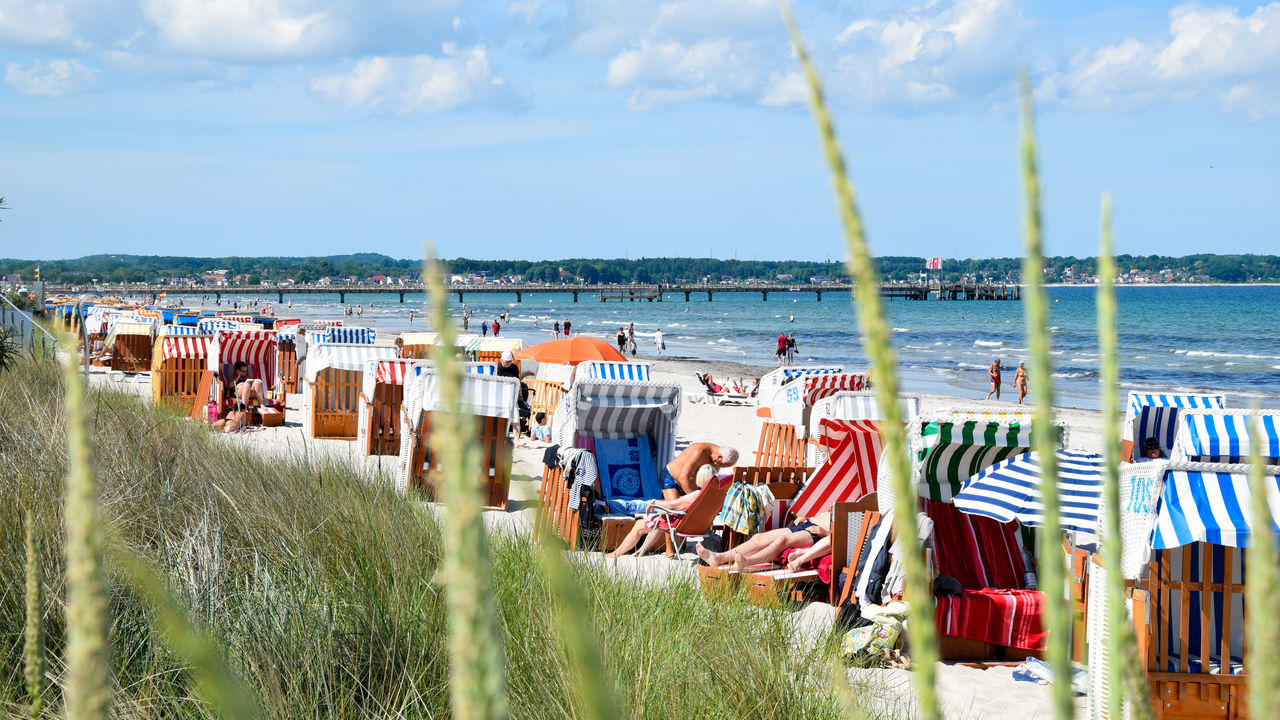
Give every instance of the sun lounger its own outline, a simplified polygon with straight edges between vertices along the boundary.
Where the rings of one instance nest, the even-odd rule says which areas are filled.
[[[694,373],[703,389],[703,395],[691,394],[691,399],[704,399],[716,405],[736,404],[743,405],[751,404],[751,398],[748,394],[733,393],[725,391],[717,392],[707,382],[704,376],[699,373]]]

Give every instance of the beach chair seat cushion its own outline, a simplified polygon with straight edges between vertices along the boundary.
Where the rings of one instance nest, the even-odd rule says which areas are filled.
[[[1042,620],[1044,597],[1042,592],[1025,589],[1026,570],[1018,540],[1016,523],[1000,523],[990,518],[964,513],[951,504],[921,499],[926,513],[933,521],[935,557],[938,574],[950,576],[959,581],[964,589],[962,595],[944,595],[937,598],[936,617],[939,634],[1029,650],[1045,650],[1047,636]]]

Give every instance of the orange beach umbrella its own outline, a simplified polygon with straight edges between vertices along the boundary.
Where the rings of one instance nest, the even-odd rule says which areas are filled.
[[[515,358],[534,360],[540,363],[546,363],[576,365],[580,363],[596,360],[618,362],[625,362],[626,358],[611,344],[601,339],[587,336],[575,336],[570,338],[549,341],[527,347],[515,353]]]

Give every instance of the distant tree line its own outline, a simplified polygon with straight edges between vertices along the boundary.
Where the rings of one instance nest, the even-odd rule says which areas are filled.
[[[320,257],[206,257],[95,255],[69,260],[36,261],[0,259],[0,275],[20,274],[30,280],[39,266],[43,280],[56,283],[87,284],[95,279],[101,282],[165,282],[183,278],[196,280],[213,270],[225,270],[228,281],[238,276],[247,284],[284,282],[313,283],[324,277],[365,279],[378,275],[417,281],[421,269],[419,259],[394,259],[374,252]],[[457,259],[443,261],[447,273],[471,276],[486,273],[493,278],[520,276],[528,282],[561,283],[686,283],[753,280],[791,284],[806,283],[815,278],[833,281],[844,281],[848,275],[842,262],[729,260],[709,258],[571,259],[538,261]],[[1182,257],[1119,255],[1116,262],[1121,273],[1137,272],[1144,275],[1170,274],[1175,281],[1236,282],[1280,281],[1280,256],[1199,254]],[[944,280],[973,279],[1017,283],[1021,278],[1020,258],[991,259],[944,259],[941,271],[930,271],[930,277]],[[1057,281],[1095,274],[1096,258],[1050,257],[1046,262],[1046,280]],[[887,256],[877,258],[882,278],[903,281],[918,278],[924,271],[924,257]]]

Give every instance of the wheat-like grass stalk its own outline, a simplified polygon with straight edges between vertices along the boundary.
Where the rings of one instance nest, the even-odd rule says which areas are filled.
[[[1028,379],[1034,396],[1033,445],[1040,458],[1040,495],[1043,508],[1043,519],[1039,537],[1039,589],[1046,595],[1045,620],[1049,635],[1048,654],[1053,676],[1052,695],[1055,715],[1061,720],[1074,716],[1071,684],[1070,635],[1070,614],[1064,599],[1066,567],[1061,543],[1060,500],[1058,493],[1057,436],[1054,427],[1054,397],[1050,349],[1048,300],[1043,284],[1044,263],[1041,228],[1040,188],[1037,165],[1032,103],[1029,79],[1024,70],[1019,77],[1022,117],[1021,161],[1025,191],[1023,276],[1026,326],[1030,364]]]
[[[424,271],[430,294],[432,324],[439,335],[433,354],[443,411],[436,411],[431,440],[432,451],[441,461],[441,500],[445,511],[443,561],[440,573],[445,590],[451,663],[450,693],[453,716],[462,720],[504,719],[508,715],[502,634],[490,582],[491,570],[478,478],[480,457],[474,436],[474,418],[461,405],[462,369],[454,358],[456,333],[447,313],[447,298],[433,254],[428,253]]]
[[[600,649],[589,631],[592,617],[581,597],[574,579],[549,528],[545,527],[540,541],[542,562],[556,599],[556,616],[562,641],[568,654],[574,687],[581,704],[581,716],[587,720],[615,720],[622,717],[613,689],[613,685],[605,671]]]
[[[1261,455],[1262,438],[1261,417],[1253,416],[1248,421],[1251,504],[1252,513],[1248,552],[1246,560],[1246,624],[1248,641],[1246,645],[1246,665],[1249,675],[1249,715],[1256,718],[1280,718],[1280,625],[1276,622],[1280,614],[1280,570],[1270,495],[1275,481],[1267,476]]]
[[[65,654],[67,669],[63,695],[68,720],[102,720],[108,716],[112,695],[106,590],[101,541],[101,522],[83,379],[75,362],[75,342],[65,336],[62,343],[67,360],[63,364],[69,461],[66,481],[64,514],[67,594],[66,607],[67,638]]]
[[[1110,629],[1107,651],[1110,658],[1108,683],[1113,690],[1108,699],[1108,718],[1122,717],[1124,699],[1127,694],[1138,717],[1148,717],[1150,713],[1145,677],[1138,658],[1136,640],[1126,607],[1124,579],[1120,572],[1122,553],[1120,522],[1120,492],[1119,465],[1121,458],[1119,411],[1119,378],[1117,312],[1115,289],[1116,270],[1112,229],[1112,201],[1109,193],[1103,193],[1100,228],[1101,244],[1098,260],[1097,325],[1099,343],[1102,428],[1104,455],[1102,468],[1104,541],[1101,549],[1108,609],[1107,624]]]
[[[907,596],[912,599],[908,635],[916,677],[914,681],[922,719],[935,720],[940,716],[935,686],[937,646],[932,598],[928,590],[927,572],[919,543],[915,541],[916,527],[917,495],[911,475],[902,407],[899,401],[895,354],[879,291],[879,281],[844,160],[824,97],[823,90],[789,6],[784,3],[783,12],[794,50],[804,69],[810,92],[810,104],[830,169],[849,257],[848,268],[855,281],[854,294],[860,330],[876,383],[877,395],[883,418],[880,424],[884,451],[892,474],[896,533],[907,536],[904,564]]]
[[[25,583],[25,618],[23,655],[25,686],[31,715],[34,719],[39,716],[43,703],[44,654],[42,581],[40,570],[40,546],[35,534],[34,519],[28,509],[25,519],[26,542]]]

